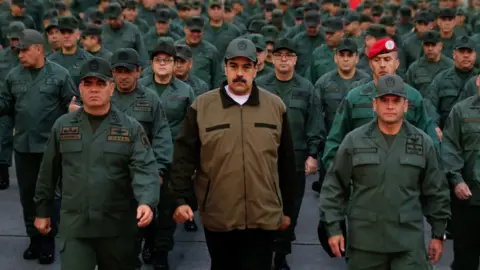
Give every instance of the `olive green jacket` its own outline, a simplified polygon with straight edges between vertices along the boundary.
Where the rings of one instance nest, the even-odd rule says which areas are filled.
[[[59,65],[48,60],[47,59],[45,65],[37,76],[35,80],[32,80],[29,69],[21,65],[17,65],[7,76],[5,80],[5,86],[0,93],[0,115],[11,115],[14,119],[14,126],[15,130],[14,141],[14,149],[19,152],[26,153],[44,153],[46,143],[50,134],[50,130],[54,123],[59,117],[68,112],[68,107],[73,96],[78,94],[77,89],[67,70]]]
[[[348,245],[353,248],[378,253],[406,252],[415,250],[424,240],[424,215],[432,227],[432,234],[443,237],[447,221],[450,217],[450,192],[433,143],[429,136],[406,121],[405,122],[389,148],[378,126],[377,121],[373,120],[348,134],[340,145],[334,161],[328,171],[320,195],[320,208],[326,223],[329,236],[342,235],[340,224],[347,215],[349,233],[348,238]]]
[[[353,89],[349,92],[339,107],[333,123],[328,135],[322,160],[326,168],[328,168],[336,153],[340,144],[346,135],[353,130],[369,122],[377,116],[373,111],[372,101],[375,97],[376,93],[376,88],[373,81],[367,83]],[[438,146],[438,141],[435,129],[436,125],[429,116],[425,107],[424,100],[418,91],[405,83],[405,89],[407,94],[409,106],[405,119],[418,128],[426,132],[433,140],[435,145]]]
[[[150,89],[148,89],[138,83],[136,89],[129,93],[121,93],[116,90],[112,97],[112,103],[117,109],[138,121],[142,126],[148,138],[151,143],[154,154],[157,161],[159,174],[163,177],[170,167],[173,153],[173,142],[167,118],[162,104],[158,96]]]
[[[196,76],[189,74],[186,81],[183,81],[187,84],[193,89],[195,96],[198,96],[210,90],[206,82]]]
[[[226,49],[230,42],[241,35],[241,31],[235,25],[230,23],[225,22],[219,27],[214,27],[207,23],[206,24],[203,31],[203,40],[207,41],[216,47],[218,51],[218,61],[222,61],[225,55]]]
[[[94,238],[105,237],[113,237],[121,235],[135,235],[137,228],[136,208],[140,205],[148,205],[154,210],[159,200],[160,186],[158,171],[153,152],[147,137],[141,125],[132,118],[112,107],[107,116],[102,122],[96,132],[92,133],[91,125],[87,115],[82,108],[77,111],[64,115],[58,119],[52,129],[39,173],[34,200],[37,208],[36,217],[50,217],[54,211],[54,198],[58,179],[62,180],[62,203],[60,211],[60,221],[59,230],[63,238],[78,237]]]
[[[20,17],[16,17],[12,16],[10,11],[6,12],[8,13],[0,14],[0,43],[3,47],[7,47],[8,46],[8,42],[7,35],[9,25],[11,22],[18,21],[24,23],[25,27],[28,29],[36,29],[36,26],[31,16],[27,14],[25,14],[25,16]]]
[[[308,79],[310,78],[306,76],[307,70],[312,67],[310,66],[313,61],[322,62],[321,56],[315,53],[319,48],[325,41],[325,36],[321,30],[315,37],[310,36],[304,31],[294,36],[293,39],[298,45],[297,48],[297,53],[298,59],[295,68],[296,72],[300,75],[305,77]],[[312,81],[310,82],[314,83],[317,81]],[[320,54],[324,54],[321,51]],[[333,56],[332,59],[333,62]]]
[[[441,156],[446,175],[452,189],[459,183],[466,183],[472,193],[472,197],[464,203],[466,204],[480,206],[480,164],[478,160],[478,156],[480,136],[480,101],[477,94],[466,99],[454,105],[446,121],[443,131],[443,138],[441,146]]]
[[[413,62],[410,66],[407,71],[406,78],[406,82],[419,91],[423,97],[426,97],[428,87],[431,83],[437,74],[455,65],[454,64],[453,60],[443,55],[438,62],[428,62],[425,55]]]
[[[327,44],[323,44],[314,50],[311,55],[310,66],[306,73],[306,78],[310,79],[311,83],[316,83],[319,78],[330,71],[336,69],[337,66],[334,60],[334,49],[330,48]]]

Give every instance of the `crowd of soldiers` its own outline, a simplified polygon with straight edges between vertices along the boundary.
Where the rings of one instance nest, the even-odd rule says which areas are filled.
[[[350,269],[426,269],[440,259],[446,234],[454,238],[454,270],[478,270],[480,253],[480,190],[477,157],[480,145],[479,80],[480,0],[416,0],[364,1],[353,10],[343,0],[70,0],[0,0],[0,190],[10,187],[9,170],[14,157],[24,221],[30,243],[22,258],[49,265],[55,261],[55,236],[59,231],[61,269],[140,269],[143,264],[153,264],[156,270],[169,269],[168,254],[173,248],[176,223],[183,223],[187,231],[199,230],[192,212],[199,211],[214,269],[270,270],[290,270],[288,262],[308,175],[321,175],[311,188],[321,194],[319,234],[324,234],[324,248],[333,256],[346,256]],[[423,245],[423,215],[433,228],[428,254]]]

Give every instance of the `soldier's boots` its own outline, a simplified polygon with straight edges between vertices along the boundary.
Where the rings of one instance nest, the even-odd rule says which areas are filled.
[[[43,265],[52,264],[54,261],[55,244],[55,240],[53,236],[42,236],[40,241],[38,263]]]
[[[290,268],[288,264],[286,259],[286,255],[284,254],[277,253],[276,255],[275,253],[274,264],[273,270],[290,270]]]
[[[156,252],[154,260],[154,270],[169,270],[168,256],[168,252],[164,252],[161,251],[157,252]]]
[[[25,250],[23,254],[23,258],[26,260],[35,260],[39,258],[40,249],[39,244],[40,240],[38,236],[34,237],[30,237],[30,242],[29,247]]]
[[[143,247],[142,254],[143,263],[149,265],[151,265],[153,261],[153,251],[154,249],[152,244],[149,243],[148,244],[146,240],[145,243]]]
[[[198,227],[194,219],[191,220],[193,221],[187,221],[184,223],[184,227],[186,231],[190,232],[194,232],[198,231]]]
[[[8,189],[10,183],[9,174],[9,167],[5,165],[0,165],[0,190],[3,190]]]

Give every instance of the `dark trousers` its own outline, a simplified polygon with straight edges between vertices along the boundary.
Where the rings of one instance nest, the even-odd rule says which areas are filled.
[[[8,169],[12,165],[13,141],[13,122],[10,116],[2,116],[0,119],[0,166]]]
[[[275,252],[285,255],[291,253],[292,247],[291,243],[295,240],[294,237],[295,229],[297,222],[299,214],[305,191],[305,187],[306,177],[304,172],[297,172],[296,177],[296,183],[295,190],[296,194],[294,202],[294,212],[291,218],[291,223],[289,227],[284,231],[279,231],[276,233],[277,235],[275,238]]]
[[[35,193],[36,185],[40,167],[44,153],[20,153],[15,151],[14,154],[16,171],[18,180],[21,204],[22,205],[24,222],[28,236],[32,238],[40,236],[40,234],[34,226],[34,221],[36,214],[36,207],[33,200]],[[56,233],[57,225],[56,227],[57,221],[55,220],[54,209],[52,209],[52,218],[51,222],[52,230],[50,234],[53,237]]]
[[[98,270],[134,270],[134,263],[131,255],[133,252],[135,236],[128,236],[123,236],[104,238],[76,238],[60,239],[60,247],[61,269],[64,270],[94,270],[98,264]]]
[[[275,232],[257,229],[236,230],[228,232],[212,232],[205,229],[206,242],[211,259],[211,270],[271,270],[272,259],[273,255],[273,237]]]
[[[454,199],[452,202],[452,220],[451,225],[454,237],[453,243],[454,257],[454,261],[452,264],[452,270],[478,270],[479,266],[480,248],[480,206],[470,206],[458,201],[458,199]]]

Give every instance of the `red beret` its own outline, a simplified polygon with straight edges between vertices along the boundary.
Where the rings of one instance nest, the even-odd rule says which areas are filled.
[[[397,51],[397,47],[394,41],[390,38],[386,38],[376,41],[370,49],[368,53],[368,58],[371,59],[375,57],[380,54],[391,53],[389,52]]]

